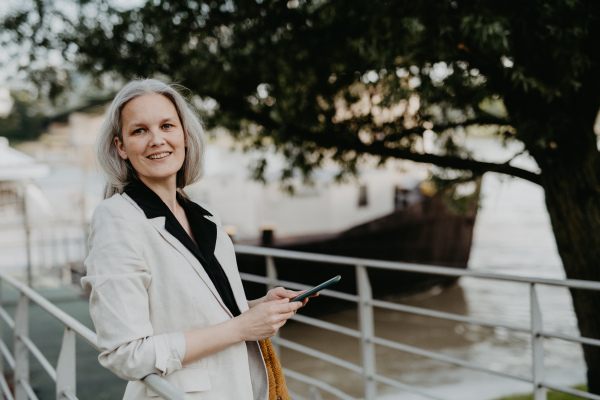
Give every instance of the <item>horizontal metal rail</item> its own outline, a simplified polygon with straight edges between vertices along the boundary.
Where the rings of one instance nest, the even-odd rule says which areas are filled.
[[[2,274],[1,279],[16,288],[39,306],[64,325],[72,330],[89,344],[99,350],[96,343],[96,334],[84,325],[72,317],[61,310],[45,298],[29,287],[13,278]]]
[[[324,391],[334,395],[344,400],[357,400],[336,388],[328,384],[318,380],[297,372],[286,368],[282,368],[285,376],[295,379],[299,381],[316,387]]]
[[[293,317],[293,320],[324,329],[332,331],[349,336],[357,338],[361,338],[361,333],[360,331],[349,328],[336,324],[331,323],[317,319],[298,314]]]
[[[0,350],[2,354],[8,363],[11,369],[14,370],[15,366],[15,360],[9,350],[6,346],[5,342],[2,340],[0,340]]]
[[[22,380],[19,380],[20,385],[24,388],[25,392],[30,400],[39,400],[37,396],[31,387],[29,383],[21,379]]]
[[[21,339],[28,349],[37,360],[52,379],[55,383],[57,379],[57,373],[55,369],[51,365],[46,358],[41,352],[37,346],[31,341],[29,337],[21,335],[19,335],[20,341]]]
[[[64,391],[63,394],[69,400],[78,400],[78,398],[71,392],[67,390],[68,391]]]
[[[30,247],[40,248],[45,247],[53,246],[57,244],[64,245],[66,244],[71,245],[77,245],[81,244],[84,239],[83,235],[78,237],[72,237],[64,238],[64,237],[52,239],[32,239],[29,244]],[[0,249],[23,249],[27,248],[28,244],[21,243],[21,241],[16,241],[12,243],[4,241],[0,246]]]
[[[550,338],[560,339],[573,342],[585,344],[596,346],[600,346],[600,340],[583,337],[553,332],[548,332],[543,330],[538,332],[540,335],[545,337]]]
[[[371,340],[376,344],[397,350],[435,360],[440,361],[474,370],[512,379],[530,383],[534,383],[532,379],[528,377],[519,375],[511,374],[486,368],[473,363],[462,360],[456,358],[417,348],[413,346],[406,345],[385,339],[375,337]]]
[[[528,284],[532,283],[572,288],[577,289],[584,289],[600,291],[600,282],[568,279],[562,280],[483,272],[454,268],[433,266],[410,263],[386,261],[349,257],[327,255],[269,248],[264,248],[245,245],[235,245],[236,252],[241,254],[270,256],[280,258],[292,259],[346,265],[350,267],[361,265],[383,269],[429,274],[457,277],[470,277],[504,281],[508,281],[524,283]]]
[[[498,328],[504,328],[520,332],[529,333],[531,332],[530,328],[526,328],[514,325],[495,323],[475,318],[455,314],[427,309],[419,307],[410,306],[378,300],[372,300],[371,303],[374,306],[387,309],[435,318],[448,320],[476,325]]]
[[[12,330],[14,330],[14,322],[12,318],[6,311],[4,308],[5,307],[0,307],[0,316],[7,324],[11,329]]]
[[[155,374],[151,374],[142,379],[142,382],[147,386],[153,391],[165,399],[174,400],[186,400],[188,397],[182,391],[175,387],[170,384],[159,376]]]
[[[272,337],[271,340],[273,343],[296,351],[322,360],[357,373],[359,374],[363,371],[362,367],[352,363],[330,355],[328,354],[288,340],[277,337]]]
[[[291,288],[294,288],[298,290],[307,290],[312,288],[312,286],[295,282],[288,281],[282,280],[270,280],[267,278],[261,276],[245,273],[240,273],[242,280],[244,280],[256,283],[269,284],[274,284]],[[335,298],[353,302],[358,302],[358,296],[346,293],[325,289],[320,292],[320,294]]]
[[[571,388],[552,384],[543,381],[542,386],[552,390],[576,396],[587,399],[596,400],[600,400],[600,396],[586,392]]]

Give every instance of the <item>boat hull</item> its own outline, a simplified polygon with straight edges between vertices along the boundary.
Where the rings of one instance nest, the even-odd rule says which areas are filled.
[[[477,208],[476,198],[472,199],[462,213],[455,212],[448,204],[444,195],[440,193],[431,197],[424,196],[421,200],[385,216],[354,227],[338,234],[290,238],[285,238],[262,244],[277,248],[297,251],[390,261],[398,261],[456,268],[467,268]],[[343,279],[331,289],[353,294],[357,294],[356,275],[354,266],[310,262],[279,258],[274,259],[279,279],[311,285],[316,285],[339,274]],[[447,286],[454,282],[455,278],[437,275],[369,268],[368,273],[374,297],[380,298],[392,295],[420,293],[439,285]],[[241,271],[265,276],[265,258],[256,256],[238,255],[238,264]],[[264,285],[247,284],[247,294],[249,298],[260,297],[265,291]]]

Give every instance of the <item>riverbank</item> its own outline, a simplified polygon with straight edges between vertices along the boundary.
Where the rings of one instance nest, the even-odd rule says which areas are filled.
[[[567,394],[559,392],[548,391],[547,396],[547,400],[577,400],[581,399],[580,397]],[[521,395],[516,395],[507,397],[503,397],[496,400],[533,400],[533,394],[523,394]],[[587,385],[583,384],[572,387],[575,389],[583,391],[587,391]]]

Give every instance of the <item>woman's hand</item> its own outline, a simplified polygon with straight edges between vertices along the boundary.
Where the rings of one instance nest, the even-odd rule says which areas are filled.
[[[263,339],[274,336],[281,327],[286,323],[288,319],[295,315],[297,309],[302,306],[302,302],[289,302],[289,298],[282,298],[265,301],[256,305],[235,318],[240,340],[245,341],[254,341]],[[268,295],[263,298],[266,299]]]
[[[266,295],[261,298],[248,302],[250,309],[234,318],[213,326],[190,331],[184,333],[186,342],[186,351],[183,363],[188,363],[215,353],[241,341],[255,341],[274,336],[281,327],[293,316],[299,308],[305,305],[308,299],[298,302],[291,302],[289,300],[304,292],[288,290],[282,287],[278,287],[269,291]]]

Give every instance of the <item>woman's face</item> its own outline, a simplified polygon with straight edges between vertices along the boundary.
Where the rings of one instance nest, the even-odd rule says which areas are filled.
[[[186,142],[182,125],[175,107],[169,99],[159,94],[147,94],[133,99],[126,103],[122,110],[122,141],[115,137],[115,144],[119,154],[124,160],[129,160],[143,182],[147,184],[171,184],[176,185],[176,174],[182,167],[185,157]]]

